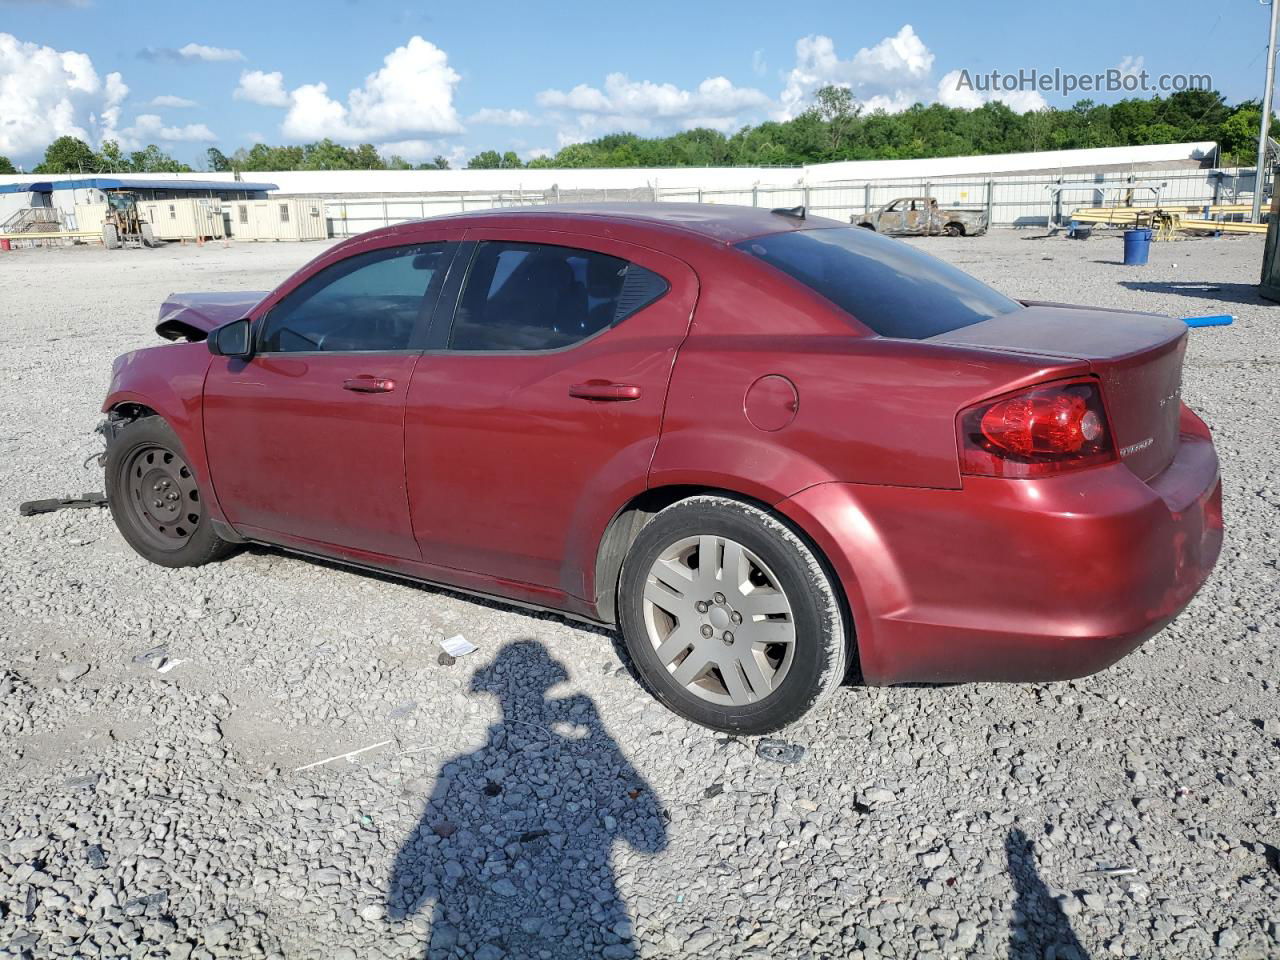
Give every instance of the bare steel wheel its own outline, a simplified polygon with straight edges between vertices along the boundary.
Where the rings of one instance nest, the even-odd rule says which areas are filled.
[[[619,579],[617,608],[623,637],[640,677],[659,700],[684,717],[713,728],[747,734],[764,734],[794,722],[835,690],[845,675],[847,648],[844,613],[823,563],[797,532],[769,511],[739,500],[710,494],[691,497],[662,510],[641,529],[628,553]]]
[[[141,528],[156,538],[161,546],[172,549],[188,542],[200,523],[203,509],[193,474],[183,458],[169,449],[159,446],[145,446],[133,453],[127,467],[129,506],[139,520]]]
[[[104,465],[107,497],[114,521],[125,540],[143,557],[162,566],[176,567],[200,565],[230,554],[235,546],[217,535],[208,516],[209,506],[183,447],[173,429],[159,416],[149,416],[136,419],[118,431],[109,444]]]
[[[645,628],[658,657],[676,681],[697,696],[718,704],[745,705],[765,698],[784,681],[792,663],[795,646],[795,627],[791,606],[775,574],[760,557],[737,541],[714,535],[684,537],[667,548],[652,565],[644,589]]]

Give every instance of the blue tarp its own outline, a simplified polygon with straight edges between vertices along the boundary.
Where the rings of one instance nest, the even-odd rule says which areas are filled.
[[[221,192],[264,192],[278,189],[277,184],[260,182],[166,179],[137,179],[106,177],[94,177],[47,181],[36,181],[0,185],[0,194],[24,192],[49,192],[54,190],[83,189],[115,190],[119,189],[136,190],[175,190]]]

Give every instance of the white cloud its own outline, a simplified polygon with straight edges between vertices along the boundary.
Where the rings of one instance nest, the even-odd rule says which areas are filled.
[[[554,151],[548,148],[532,148],[525,153],[525,158],[527,162],[535,159],[554,156]]]
[[[233,92],[233,98],[265,106],[284,107],[290,104],[290,98],[284,87],[283,74],[278,71],[268,73],[260,70],[242,72],[238,85]]]
[[[160,95],[155,97],[149,102],[149,106],[157,108],[187,108],[194,107],[198,105],[196,101],[173,95]]]
[[[112,72],[107,75],[104,85],[104,99],[101,113],[95,117],[91,115],[91,119],[97,128],[99,141],[117,139],[116,129],[119,125],[122,104],[130,91],[119,72]]]
[[[447,154],[451,148],[438,142],[424,139],[410,139],[377,144],[377,152],[383,157],[398,156],[410,162],[419,163],[432,159],[438,155]]]
[[[542,91],[537,96],[538,103],[545,108],[573,113],[572,121],[558,131],[558,140],[561,146],[620,130],[642,133],[658,133],[675,128],[711,127],[725,132],[737,128],[742,112],[764,109],[770,104],[769,98],[759,90],[736,86],[724,76],[706,78],[693,90],[682,89],[673,84],[630,80],[625,74],[613,73],[606,76],[603,88],[580,84],[567,91],[552,89]]]
[[[929,79],[935,57],[908,23],[895,35],[884,38],[872,47],[859,49],[849,60],[840,60],[831,37],[812,34],[796,42],[796,66],[788,73],[776,117],[783,120],[793,118],[807,108],[815,91],[823,86],[836,85],[849,88],[865,110],[883,109],[889,112],[902,111],[918,101],[930,99]]]
[[[977,90],[972,83],[962,83],[963,71],[953,70],[946,74],[938,84],[937,93],[937,100],[945,106],[957,108],[976,109],[988,102],[1002,102],[1011,109],[1019,113],[1041,110],[1047,107],[1047,103],[1039,91],[1031,90],[999,91],[989,94]]]
[[[104,80],[99,76],[89,55],[74,51],[62,51],[46,46],[19,40],[11,34],[0,32],[0,153],[16,160],[38,157],[45,147],[57,137],[70,135],[91,143],[111,134],[118,123],[121,105],[129,92],[120,73],[109,73]]]
[[[120,145],[127,149],[133,149],[157,141],[166,143],[185,142],[212,142],[217,140],[216,134],[206,125],[202,123],[189,124],[178,126],[166,125],[160,116],[153,114],[141,114],[134,119],[133,125],[121,131]]]
[[[246,59],[240,50],[205,45],[192,42],[187,44],[175,51],[182,59],[212,62],[239,61]]]
[[[757,49],[753,52],[752,59],[752,70],[758,76],[764,76],[767,72],[767,63],[762,49]]]
[[[510,126],[528,126],[537,123],[536,117],[525,111],[517,109],[508,109],[482,108],[468,118],[468,122],[479,125]]]
[[[1116,68],[1122,76],[1132,76],[1140,74],[1143,70],[1145,62],[1145,58],[1141,56],[1126,55],[1117,66]]]
[[[331,99],[324,83],[305,84],[291,91],[289,109],[282,125],[284,136],[301,140],[314,140],[327,137],[344,142],[401,138],[411,139],[414,134],[461,133],[462,126],[453,103],[454,88],[461,77],[449,66],[446,52],[417,35],[385,56],[383,68],[366,77],[364,86],[349,93],[346,103]]]
[[[377,153],[384,158],[398,156],[409,162],[418,164],[432,160],[438,156],[442,156],[455,168],[465,166],[468,155],[465,147],[427,139],[410,139],[376,144]]]
[[[995,94],[991,99],[1002,102],[1012,110],[1018,113],[1025,113],[1047,109],[1048,103],[1038,91],[1029,90]]]
[[[948,107],[968,109],[978,109],[986,102],[982,93],[977,90],[971,85],[962,83],[963,71],[957,69],[946,73],[938,84],[937,93],[938,101],[943,105]]]

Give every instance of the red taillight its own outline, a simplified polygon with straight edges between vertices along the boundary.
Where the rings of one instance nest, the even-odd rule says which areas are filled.
[[[959,419],[961,471],[965,474],[1022,478],[1039,476],[1115,460],[1115,452],[1097,384],[1088,378],[1032,388],[1004,398],[978,404],[963,411]]]

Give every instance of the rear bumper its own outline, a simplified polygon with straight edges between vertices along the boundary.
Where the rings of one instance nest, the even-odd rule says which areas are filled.
[[[961,491],[829,483],[812,487],[781,503],[778,508],[815,537],[843,583],[854,618],[863,675],[868,683],[1059,680],[1083,676],[1110,666],[1163,628],[1185,607],[1210,574],[1222,545],[1221,486],[1215,449],[1207,436],[1184,436],[1173,464],[1146,483],[1120,463],[1049,479],[1024,480],[966,477]]]

